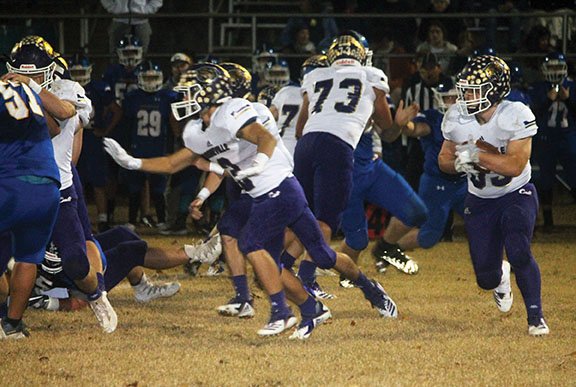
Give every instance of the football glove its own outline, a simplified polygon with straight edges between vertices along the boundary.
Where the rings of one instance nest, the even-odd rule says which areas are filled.
[[[142,165],[142,160],[131,156],[123,149],[121,145],[114,140],[110,138],[104,138],[103,141],[105,151],[114,159],[114,161],[122,167],[129,170],[139,170]]]

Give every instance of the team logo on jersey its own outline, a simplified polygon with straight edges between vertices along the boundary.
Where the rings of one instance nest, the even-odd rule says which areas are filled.
[[[527,190],[523,188],[522,188],[517,192],[520,194],[530,196],[532,195],[532,191],[531,190]]]
[[[465,215],[471,215],[471,211],[470,211],[469,207],[465,207],[464,212]]]

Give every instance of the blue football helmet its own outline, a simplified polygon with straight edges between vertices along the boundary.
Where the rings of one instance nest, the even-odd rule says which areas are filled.
[[[136,67],[134,72],[137,76],[138,80],[138,87],[144,91],[149,93],[153,93],[160,90],[162,88],[163,80],[163,74],[159,66],[155,64],[149,60],[145,60]]]
[[[565,55],[561,52],[555,51],[557,52],[552,52],[546,55],[541,65],[541,70],[544,76],[545,80],[555,85],[560,85],[567,76],[568,70],[567,63]]]
[[[248,70],[239,64],[229,62],[220,64],[221,67],[228,71],[230,77],[230,81],[231,87],[233,91],[233,97],[238,98],[249,98],[251,91],[251,87],[252,77]]]
[[[77,54],[68,60],[68,69],[72,80],[77,82],[81,85],[84,86],[91,81],[92,65],[87,57],[86,57],[81,54]]]
[[[317,68],[324,67],[329,67],[328,59],[326,55],[320,54],[315,54],[305,60],[302,65],[301,74],[302,80],[306,74]]]
[[[524,83],[524,72],[522,66],[517,62],[510,62],[509,65],[510,69],[511,85],[520,85]]]
[[[135,37],[131,35],[127,35],[119,41],[116,51],[119,59],[119,63],[125,66],[132,68],[136,67],[142,60],[143,56],[143,48],[141,42]]]
[[[434,105],[436,109],[440,112],[444,114],[448,109],[451,106],[455,103],[458,95],[456,88],[451,80],[447,80],[446,82],[440,84],[434,88],[432,88],[434,95]]]
[[[279,87],[286,85],[290,82],[290,73],[288,63],[282,59],[278,59],[275,64],[270,64],[265,68],[264,73],[264,80],[267,85],[271,85]]]
[[[510,70],[505,61],[498,57],[487,55],[483,55],[471,59],[457,76],[456,88],[458,92],[458,98],[456,102],[464,115],[474,115],[486,110],[506,97],[510,91]]]
[[[24,38],[19,42],[15,44],[11,51],[9,59],[7,63],[7,68],[10,73],[16,73],[31,77],[42,75],[43,77],[42,81],[38,82],[41,87],[45,88],[49,88],[53,82],[54,78],[54,73],[56,66],[54,59],[55,54],[52,46],[41,37],[32,35]]]
[[[218,65],[209,63],[201,63],[192,66],[182,75],[178,84],[173,90],[183,94],[183,100],[171,104],[172,112],[178,121],[196,114],[209,107],[221,104],[234,95],[231,85],[231,78],[227,70]]]

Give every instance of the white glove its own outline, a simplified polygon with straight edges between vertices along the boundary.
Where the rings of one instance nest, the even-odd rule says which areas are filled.
[[[267,155],[263,153],[258,153],[253,161],[252,166],[243,170],[238,171],[235,176],[236,179],[239,180],[259,174],[264,170],[265,166],[269,159]]]
[[[139,170],[142,165],[142,160],[131,156],[123,149],[121,145],[114,140],[110,138],[104,138],[103,141],[105,151],[114,159],[114,161],[122,167],[129,170]]]
[[[460,152],[457,151],[456,154],[457,156],[454,163],[455,168],[457,172],[476,175],[480,172],[474,168],[474,164],[473,157],[468,150],[465,150]]]

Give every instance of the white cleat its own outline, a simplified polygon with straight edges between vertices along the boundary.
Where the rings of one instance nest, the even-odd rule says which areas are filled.
[[[549,328],[546,323],[544,319],[545,318],[541,318],[538,324],[539,325],[529,325],[528,330],[528,334],[531,336],[535,336],[535,337],[548,335],[550,332]]]
[[[332,318],[331,312],[326,306],[319,302],[319,309],[316,315],[312,317],[308,318],[302,317],[302,320],[293,333],[289,338],[291,340],[305,340],[309,338],[315,328],[319,325],[323,323]]]
[[[216,308],[219,314],[225,316],[237,317],[242,318],[251,318],[255,316],[255,311],[252,305],[252,301],[241,301],[233,299],[228,302],[228,304],[222,305]]]
[[[277,335],[291,328],[296,325],[297,321],[296,316],[291,315],[284,318],[277,320],[269,321],[264,327],[257,331],[258,335],[263,337],[268,336],[272,336]]]
[[[511,287],[510,276],[510,270],[511,270],[509,262],[504,260],[502,263],[502,274],[501,281],[498,287],[494,289],[493,296],[495,301],[498,308],[502,313],[506,313],[510,311],[513,303],[513,296]]]
[[[142,303],[146,303],[159,298],[165,298],[170,297],[176,294],[180,289],[181,285],[177,282],[173,282],[165,283],[160,285],[152,283],[146,279],[144,283],[134,286],[135,296],[136,301]]]
[[[89,304],[104,332],[111,333],[115,331],[118,323],[117,315],[110,303],[107,297],[107,292],[103,291],[101,297],[93,301],[90,301]]]
[[[184,245],[184,250],[186,254],[189,258],[189,263],[195,262],[199,262],[204,263],[210,265],[216,261],[220,256],[222,252],[222,245],[220,235],[221,234],[217,233],[204,242],[196,245]]]

